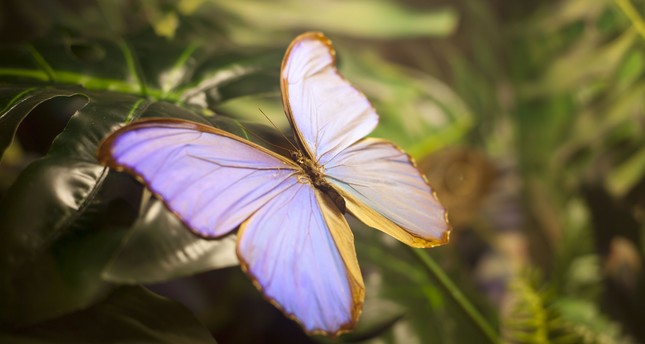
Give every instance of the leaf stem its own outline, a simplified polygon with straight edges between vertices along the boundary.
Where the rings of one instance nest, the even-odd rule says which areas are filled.
[[[50,82],[57,82],[56,74],[51,67],[46,61],[42,55],[37,51],[33,45],[29,44],[28,43],[27,47],[32,57],[36,63],[46,75]]]
[[[113,91],[140,96],[148,96],[158,100],[164,100],[172,102],[180,102],[179,98],[175,95],[171,94],[165,94],[162,90],[153,88],[146,88],[146,94],[142,94],[140,85],[125,81],[116,79],[101,78],[95,77],[89,77],[83,74],[64,70],[56,72],[57,82],[63,84],[80,85],[88,90],[109,91]],[[0,78],[4,76],[21,78],[26,79],[31,79],[40,82],[46,82],[51,80],[43,70],[37,70],[14,68],[0,68]]]
[[[613,0],[618,6],[630,20],[643,39],[645,39],[645,23],[633,5],[629,0]]]
[[[148,96],[148,90],[142,73],[139,67],[138,62],[135,58],[133,53],[126,41],[122,39],[118,39],[117,44],[121,50],[125,60],[127,66],[131,76],[139,86],[140,92],[143,96]]]
[[[454,284],[442,269],[425,250],[413,248],[410,247],[411,250],[419,259],[441,285],[450,295],[454,300],[471,319],[491,343],[499,343],[499,336],[493,328],[465,296],[461,292],[458,287]]]
[[[130,123],[134,119],[136,114],[140,111],[141,104],[145,102],[145,100],[143,99],[139,99],[132,107],[127,116],[124,122],[125,123]]]

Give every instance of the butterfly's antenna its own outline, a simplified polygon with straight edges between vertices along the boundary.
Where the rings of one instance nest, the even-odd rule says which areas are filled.
[[[237,124],[243,129],[245,133],[249,134],[254,137],[266,144],[273,147],[282,150],[290,151],[288,149],[283,146],[277,145],[271,142],[270,142],[259,135],[252,130],[248,128],[242,123],[238,121],[237,120]],[[291,144],[290,140],[288,142]]]
[[[271,124],[276,130],[291,146],[294,151],[298,151],[299,149],[294,145],[290,139],[283,134],[281,130],[279,130],[279,129],[264,111],[260,108],[258,108],[258,109]]]

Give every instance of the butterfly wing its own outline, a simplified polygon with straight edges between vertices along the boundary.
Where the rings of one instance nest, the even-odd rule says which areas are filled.
[[[282,63],[281,82],[283,105],[300,144],[310,157],[317,161],[319,165],[324,165],[342,150],[371,132],[377,124],[378,117],[367,98],[339,74],[335,66],[335,52],[329,40],[321,33],[306,33],[294,39],[287,51]]]
[[[310,332],[332,334],[353,327],[359,315],[364,297],[364,287],[353,245],[353,236],[343,216],[328,198],[312,186],[297,165],[261,147],[220,130],[192,122],[163,119],[153,119],[134,123],[116,131],[104,141],[99,150],[99,160],[115,169],[125,170],[138,177],[176,213],[188,227],[202,236],[213,237],[224,235],[241,223],[238,239],[237,252],[241,265],[270,300]]]
[[[366,138],[345,149],[326,165],[326,174],[330,182],[335,186],[346,201],[347,209],[365,224],[389,234],[408,245],[416,247],[431,247],[448,243],[450,228],[447,221],[446,213],[423,176],[416,168],[409,156],[388,141],[371,138]]]
[[[300,168],[288,160],[259,146],[218,129],[193,122],[165,119],[152,119],[133,123],[112,133],[100,146],[98,156],[102,163],[118,170],[125,170],[134,175],[148,186],[191,230],[204,237],[219,237],[227,234],[250,216],[259,208],[285,189],[288,182]]]
[[[310,184],[293,181],[287,188],[240,226],[238,237],[238,253],[242,266],[268,298],[288,315],[301,324],[307,332],[334,335],[353,327],[358,318],[364,297],[364,287],[354,249],[353,236],[345,219],[332,202]]]
[[[371,132],[378,122],[378,117],[368,100],[339,74],[335,66],[335,52],[329,40],[320,33],[306,33],[296,38],[287,51],[282,66],[281,85],[285,110],[298,139],[311,158],[324,167],[327,176],[346,201],[348,210],[366,224],[383,231],[408,244],[417,247],[430,247],[448,242],[449,229],[444,209],[435,198],[431,189],[408,156],[399,149],[386,141],[371,139],[360,140]]]

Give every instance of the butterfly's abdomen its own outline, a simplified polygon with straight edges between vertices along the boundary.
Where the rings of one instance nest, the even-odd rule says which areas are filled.
[[[323,180],[323,182],[319,185],[314,184],[317,188],[328,196],[334,203],[339,210],[344,214],[346,213],[346,204],[344,198],[339,194],[337,190],[334,189],[332,185]]]

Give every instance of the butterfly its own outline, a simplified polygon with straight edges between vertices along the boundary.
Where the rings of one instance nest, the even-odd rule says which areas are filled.
[[[101,163],[117,170],[128,172],[144,183],[194,233],[207,238],[218,238],[229,234],[238,228],[236,250],[242,268],[268,300],[312,334],[338,335],[353,328],[358,320],[366,294],[354,247],[354,238],[344,214],[349,213],[367,225],[384,232],[413,247],[434,247],[448,242],[450,229],[445,210],[412,159],[395,145],[385,140],[365,137],[377,126],[378,116],[366,96],[351,85],[336,69],[336,54],[331,42],[322,33],[310,32],[296,37],[288,47],[282,63],[280,79],[283,105],[294,134],[297,148],[287,157],[220,129],[193,122],[174,119],[149,119],[131,123],[110,134],[99,147],[98,158]]]

